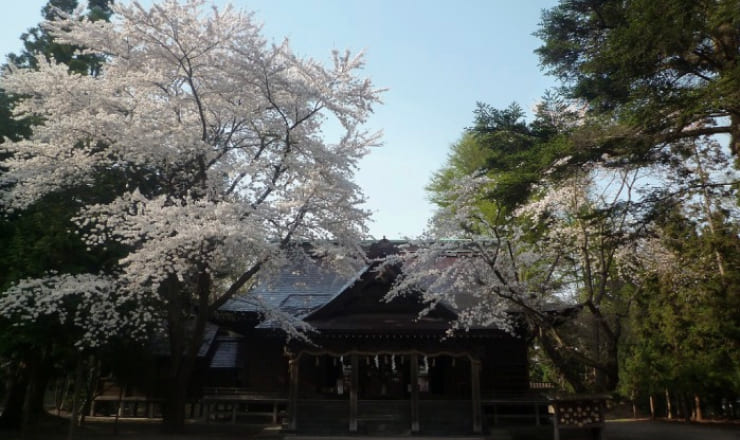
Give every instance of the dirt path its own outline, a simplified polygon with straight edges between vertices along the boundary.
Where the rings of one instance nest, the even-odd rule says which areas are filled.
[[[740,425],[716,424],[709,423],[703,424],[689,424],[673,422],[639,420],[637,421],[618,421],[608,422],[605,431],[605,440],[740,440]]]
[[[159,423],[154,422],[126,421],[119,425],[118,433],[114,434],[113,423],[91,422],[82,427],[74,438],[78,440],[282,440],[283,437],[275,427],[264,430],[257,426],[251,425],[211,424],[196,423],[186,426],[186,433],[182,435],[161,435]],[[639,420],[608,421],[604,433],[604,440],[740,440],[740,424],[689,424],[674,422]],[[52,420],[37,428],[31,437],[40,440],[66,440],[67,421],[62,420]],[[517,427],[507,429],[509,434],[504,437],[514,440],[552,440],[552,428]],[[21,440],[18,432],[0,432],[0,440]],[[572,440],[587,438],[576,432],[565,432],[561,439]],[[384,438],[378,435],[377,440]]]

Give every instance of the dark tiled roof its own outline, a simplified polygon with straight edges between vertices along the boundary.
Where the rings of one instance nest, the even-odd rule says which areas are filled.
[[[281,304],[281,308],[287,312],[297,315],[299,315],[315,309],[325,304],[332,299],[334,295],[330,294],[289,294]]]
[[[354,274],[342,274],[328,268],[323,268],[318,264],[309,262],[298,266],[288,268],[261,281],[245,295],[234,297],[221,307],[219,311],[230,312],[249,312],[258,313],[266,309],[273,309],[296,316],[302,315],[325,304],[352,284],[367,270],[367,266],[357,268]]]
[[[204,336],[204,340],[198,352],[198,357],[205,357],[207,354],[219,329],[217,325],[211,323],[207,323],[206,326]]]
[[[210,362],[210,368],[236,368],[238,367],[237,363],[239,351],[239,344],[237,339],[229,338],[231,339],[216,339],[216,347]]]
[[[444,272],[458,262],[476,263],[476,254],[457,243],[451,243],[450,250],[425,258],[384,258],[398,253],[413,257],[417,250],[400,242],[382,241],[362,245],[374,257],[369,265],[356,265],[354,274],[342,274],[318,260],[307,259],[301,264],[279,268],[271,276],[261,279],[247,294],[233,298],[221,307],[220,311],[230,313],[250,313],[256,329],[287,329],[286,324],[301,327],[308,324],[317,330],[375,330],[381,328],[387,331],[439,331],[448,329],[460,310],[476,306],[481,299],[457,286],[453,278],[436,279],[435,271]],[[408,295],[389,302],[383,297],[400,273],[412,274],[418,271],[422,276],[417,278]],[[448,292],[450,296],[434,304],[434,309],[422,317],[418,316],[423,307],[416,293],[430,290]],[[470,327],[477,330],[500,329],[493,324]],[[406,301],[418,301],[412,305]]]
[[[208,353],[219,329],[219,326],[211,323],[207,323],[204,332],[203,341],[199,349],[197,356],[201,358],[205,357]],[[152,352],[155,356],[170,356],[170,350],[169,341],[166,334],[162,334],[154,337],[150,344]]]

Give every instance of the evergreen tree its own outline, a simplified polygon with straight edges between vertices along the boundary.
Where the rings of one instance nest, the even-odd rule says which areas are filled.
[[[528,124],[520,107],[512,105],[502,111],[480,103],[476,110],[474,123],[453,147],[446,166],[435,174],[428,188],[439,209],[435,222],[437,238],[465,238],[483,254],[496,255],[489,261],[490,271],[499,275],[490,279],[465,280],[496,293],[499,298],[485,296],[488,306],[466,312],[466,316],[486,317],[497,306],[522,310],[536,343],[572,388],[578,391],[615,389],[618,378],[618,347],[621,337],[622,317],[634,288],[624,285],[617,272],[617,254],[629,240],[633,230],[624,220],[629,204],[618,197],[611,201],[593,196],[599,175],[609,176],[609,171],[568,166],[573,145],[568,138],[580,122],[580,112],[569,102],[556,94],[548,93],[538,108],[534,120]],[[624,195],[629,184],[629,175],[616,175],[615,193]]]
[[[740,308],[736,295],[727,294],[728,282],[734,292],[737,288],[737,270],[733,269],[731,274],[722,275],[716,268],[715,247],[711,242],[717,239],[717,233],[688,218],[678,207],[670,205],[656,220],[657,238],[645,241],[639,259],[642,272],[638,275],[644,279],[644,294],[636,298],[637,307],[633,308],[629,323],[629,335],[622,348],[626,359],[623,373],[624,387],[643,394],[655,395],[667,390],[669,395],[681,397],[683,417],[690,417],[692,401],[700,406],[692,412],[698,416],[703,406],[722,416],[721,399],[735,400],[740,393],[740,365],[738,327]],[[725,262],[733,268],[737,268],[740,245],[737,227],[731,223],[721,222],[723,230],[721,251]]]
[[[740,79],[737,66],[740,55],[740,2],[736,0],[703,1],[687,0],[562,0],[558,6],[544,12],[540,29],[537,33],[544,43],[537,51],[543,66],[562,80],[571,97],[585,101],[593,115],[602,115],[599,124],[611,127],[610,140],[597,146],[599,155],[605,153],[627,156],[632,162],[652,162],[660,159],[673,142],[721,133],[729,134],[729,147],[735,155],[740,152]]]
[[[701,393],[699,376],[713,387],[719,382],[706,376],[715,372],[726,378],[738,377],[737,363],[712,341],[719,341],[733,353],[737,352],[738,339],[737,250],[737,233],[732,226],[737,220],[737,206],[733,206],[738,180],[737,168],[730,165],[740,152],[740,78],[737,67],[740,56],[740,4],[737,0],[701,1],[671,1],[562,0],[558,6],[544,12],[538,35],[544,43],[537,51],[544,67],[562,80],[567,96],[583,103],[586,113],[582,124],[568,135],[570,164],[575,169],[597,166],[626,170],[639,170],[650,179],[642,179],[639,196],[629,210],[629,217],[634,223],[634,254],[646,253],[652,236],[663,236],[661,255],[671,255],[682,264],[673,265],[674,273],[652,273],[620,269],[627,280],[642,289],[629,337],[621,349],[627,361],[623,370],[629,386],[646,387],[650,393],[670,383],[679,392]],[[681,345],[689,339],[701,349],[695,352]],[[682,238],[670,241],[671,234]]]
[[[78,273],[88,271],[104,271],[109,268],[112,256],[120,253],[114,247],[105,251],[91,251],[73,231],[72,219],[82,200],[99,198],[101,187],[115,185],[113,175],[99,181],[100,187],[83,187],[71,189],[66,193],[44,198],[23,212],[7,215],[0,220],[0,279],[0,292],[5,291],[14,283],[24,278],[40,276],[51,271],[63,273]],[[43,409],[43,398],[47,382],[52,377],[54,363],[73,354],[74,330],[69,326],[60,325],[56,319],[39,319],[31,325],[19,326],[7,317],[0,320],[0,356],[6,366],[4,373],[10,377],[4,410],[0,418],[0,427],[15,428],[30,424]],[[40,56],[47,60],[54,59],[69,66],[70,71],[85,75],[100,73],[102,56],[75,54],[79,47],[57,43],[44,27],[36,26],[21,36],[24,48],[19,55],[11,54],[7,57],[14,69],[37,69]],[[14,106],[20,97],[10,96],[0,89],[0,134],[3,140],[17,141],[30,136],[34,125],[42,123],[40,119],[30,116],[17,118],[12,115]],[[71,13],[77,6],[77,0],[51,0],[41,11],[45,19],[60,13]],[[92,19],[109,20],[111,13],[109,7],[113,0],[88,1],[88,16]]]

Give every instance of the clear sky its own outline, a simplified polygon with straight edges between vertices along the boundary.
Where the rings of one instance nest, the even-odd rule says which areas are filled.
[[[373,150],[361,163],[356,182],[364,189],[374,220],[369,232],[375,237],[399,238],[416,236],[422,232],[433,211],[424,189],[434,171],[444,164],[450,146],[471,123],[476,102],[480,101],[501,108],[515,101],[530,110],[547,88],[556,86],[555,80],[541,73],[534,50],[541,44],[531,33],[536,32],[542,10],[555,6],[556,0],[231,0],[236,7],[254,11],[256,19],[263,24],[264,37],[278,42],[288,36],[296,53],[329,62],[331,49],[366,51],[366,73],[377,87],[388,88],[383,102],[369,122],[369,128],[384,130],[384,146]],[[47,0],[21,0],[5,6],[0,17],[0,53],[16,52],[21,48],[20,34],[40,21],[40,11]],[[223,5],[227,0],[215,0],[216,4]]]

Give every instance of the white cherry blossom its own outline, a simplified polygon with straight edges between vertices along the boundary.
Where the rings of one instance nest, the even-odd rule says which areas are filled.
[[[293,54],[287,41],[268,46],[250,15],[229,7],[208,9],[206,0],[166,0],[147,9],[138,3],[113,5],[116,19],[109,23],[70,16],[44,24],[59,42],[83,46],[87,52],[105,55],[106,62],[99,76],[74,75],[53,60],[40,62],[38,70],[14,69],[2,76],[0,87],[12,94],[25,97],[17,109],[19,115],[37,115],[43,119],[30,139],[14,142],[6,139],[1,148],[11,154],[0,163],[0,205],[10,212],[24,209],[51,192],[94,184],[101,174],[116,173],[125,189],[110,202],[83,207],[75,221],[90,247],[118,241],[132,249],[120,262],[121,272],[116,280],[91,275],[23,281],[4,294],[0,312],[26,318],[50,312],[35,301],[59,287],[71,293],[78,282],[79,294],[105,301],[104,288],[90,283],[123,284],[131,297],[145,293],[167,305],[173,298],[163,294],[162,282],[174,279],[195,304],[205,295],[211,309],[245,288],[263,270],[283,262],[292,243],[323,240],[326,257],[358,254],[357,241],[364,236],[368,212],[360,207],[364,197],[352,178],[358,163],[370,146],[379,145],[379,135],[362,128],[382,92],[357,74],[364,64],[364,56],[333,52],[328,66]],[[337,121],[342,131],[337,139],[326,139],[321,129],[328,121]],[[198,292],[196,279],[210,278],[209,292]]]

